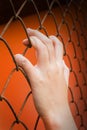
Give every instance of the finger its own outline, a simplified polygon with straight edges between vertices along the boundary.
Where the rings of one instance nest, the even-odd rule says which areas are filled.
[[[53,41],[55,51],[56,59],[57,61],[61,61],[63,58],[63,46],[61,42],[60,43],[60,39],[59,41],[58,38],[54,36],[50,36],[49,38]]]
[[[36,49],[37,57],[37,61],[38,65],[43,66],[48,64],[49,62],[49,57],[47,47],[43,44],[41,40],[34,36],[30,36],[31,43],[34,48]],[[29,44],[27,39],[26,39],[22,42],[26,45],[28,45]]]
[[[50,62],[51,60],[53,62],[55,59],[54,46],[53,48],[52,40],[51,40],[46,36],[42,33],[36,30],[30,29],[31,28],[27,29],[29,36],[35,36],[39,39],[44,43],[44,46],[45,44],[48,50]]]
[[[29,79],[33,79],[32,78],[35,72],[34,67],[31,63],[30,61],[29,63],[29,60],[20,54],[17,54],[14,56],[17,63],[24,71],[29,77]]]

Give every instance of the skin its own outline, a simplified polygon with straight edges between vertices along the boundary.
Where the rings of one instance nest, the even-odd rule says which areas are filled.
[[[40,115],[44,123],[46,130],[77,130],[76,126],[74,121],[69,107],[68,98],[68,88],[69,74],[69,70],[65,64],[65,63],[63,60],[63,46],[61,42],[54,36],[47,37],[43,34],[36,30],[31,29],[27,29],[31,42],[32,46],[35,48],[36,52],[37,63],[36,65],[32,65],[32,63],[28,59],[23,56],[19,54],[17,54],[15,55],[15,59],[18,65],[24,70],[28,77],[30,81],[34,103],[37,111]],[[23,42],[24,45],[28,46],[28,44],[29,44],[27,39],[24,39]]]

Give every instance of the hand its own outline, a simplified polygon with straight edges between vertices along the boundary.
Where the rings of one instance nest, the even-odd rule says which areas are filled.
[[[31,41],[32,46],[34,47],[36,51],[37,63],[36,65],[32,65],[32,64],[28,59],[23,56],[19,54],[15,55],[16,62],[17,62],[19,66],[23,69],[29,78],[32,91],[33,98],[34,100],[35,106],[38,112],[42,118],[44,122],[46,129],[51,130],[55,130],[62,129],[66,130],[69,128],[70,130],[74,130],[75,130],[75,124],[74,124],[69,107],[68,102],[68,86],[69,74],[69,70],[65,64],[63,60],[63,46],[61,42],[54,36],[47,37],[43,34],[36,30],[30,29],[28,29],[28,33]],[[71,127],[67,126],[67,124],[70,125],[70,124],[67,123],[67,121],[64,122],[65,119],[66,121],[66,116],[69,121],[71,117],[72,124]],[[26,46],[29,44],[27,39],[26,38],[23,42]],[[72,129],[72,127],[74,128],[74,129]],[[63,125],[65,126],[60,126]]]

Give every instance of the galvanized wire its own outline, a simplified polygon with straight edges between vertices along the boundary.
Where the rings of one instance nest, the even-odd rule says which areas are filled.
[[[69,100],[70,106],[74,105],[74,118],[76,122],[76,118],[79,117],[80,121],[79,125],[77,122],[77,126],[79,130],[83,129],[86,130],[87,130],[87,120],[84,121],[84,114],[85,112],[87,116],[87,95],[85,98],[84,95],[85,92],[83,91],[84,87],[86,92],[87,91],[87,58],[85,54],[86,53],[87,55],[87,35],[86,31],[87,27],[87,16],[84,10],[85,7],[83,6],[87,5],[85,0],[76,0],[78,1],[72,0],[66,0],[63,5],[63,3],[60,2],[62,1],[56,0],[50,0],[52,1],[46,0],[47,7],[46,12],[44,15],[43,19],[41,19],[40,15],[40,11],[39,11],[36,3],[35,0],[24,0],[24,2],[23,2],[17,12],[15,9],[15,7],[12,0],[9,0],[9,2],[12,8],[13,14],[13,15],[8,21],[0,34],[0,40],[6,47],[9,53],[12,58],[15,68],[12,69],[1,92],[0,93],[0,102],[5,102],[8,106],[12,113],[15,119],[12,124],[11,124],[9,129],[12,130],[15,125],[16,124],[20,124],[25,128],[23,129],[27,130],[30,128],[21,120],[20,119],[20,115],[21,115],[24,108],[28,99],[32,93],[33,92],[29,91],[25,98],[23,103],[18,113],[17,114],[9,100],[5,97],[5,93],[7,90],[7,88],[12,76],[13,76],[14,72],[19,71],[21,72],[26,79],[28,83],[29,84],[30,84],[26,74],[25,73],[17,64],[14,57],[14,54],[11,49],[8,41],[3,37],[9,27],[15,18],[16,21],[19,21],[29,41],[29,47],[28,47],[24,50],[22,54],[25,55],[27,51],[28,50],[32,47],[30,41],[27,31],[26,26],[24,22],[22,17],[20,15],[21,12],[25,6],[28,2],[33,5],[34,8],[37,15],[39,25],[37,29],[38,30],[43,30],[45,34],[49,37],[48,31],[44,25],[44,23],[48,17],[49,15],[53,19],[56,30],[55,36],[59,38],[62,41],[64,49],[64,59],[67,59],[69,64],[68,65],[70,69],[70,78],[72,81],[72,74],[75,80],[74,86],[71,85],[73,84],[69,84],[69,90],[70,98]],[[63,26],[65,26],[67,31],[67,38],[66,36],[67,41],[66,42],[60,31]],[[58,21],[55,12],[54,8],[58,9],[58,13],[59,12],[61,17],[61,21],[59,23]],[[38,116],[35,123],[34,130],[36,130],[37,129],[40,117],[39,114]],[[73,50],[73,57],[71,57],[71,53],[66,50],[70,47],[68,46],[72,46]],[[78,65],[79,70],[74,69],[74,65],[73,61],[76,61]],[[75,100],[76,90],[79,90],[79,96],[78,100]],[[83,110],[84,111],[80,112],[80,102],[84,103],[83,104]],[[83,82],[81,85],[79,79],[79,75],[81,75],[83,80]],[[74,33],[77,39],[77,40],[76,44],[73,38],[73,33]],[[81,54],[81,58],[78,54],[78,49],[80,49]],[[86,67],[86,68],[84,68],[82,67],[82,63],[84,63]],[[70,24],[69,20],[71,20],[72,26],[70,26]],[[83,43],[81,40],[81,37],[83,39]],[[67,18],[68,15],[69,21]]]

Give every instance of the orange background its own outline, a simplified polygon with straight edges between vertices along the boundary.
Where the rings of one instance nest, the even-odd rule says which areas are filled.
[[[8,82],[7,88],[3,95],[5,97],[6,97],[14,109],[17,115],[18,115],[19,112],[22,104],[26,96],[30,90],[29,84],[27,82],[23,75],[20,71],[16,71],[12,74],[11,78]],[[10,47],[14,55],[18,53],[23,53],[26,47],[22,44],[22,40],[27,37],[26,36],[24,31],[19,21],[15,20],[17,21],[12,22],[7,30],[3,36],[9,44]],[[69,55],[72,66],[73,71],[75,71],[80,86],[81,86],[81,90],[83,94],[83,98],[87,100],[87,88],[86,84],[84,87],[84,80],[81,72],[80,74],[79,72],[80,68],[79,67],[77,59],[74,58],[75,52],[72,43],[71,44],[68,42],[69,38],[69,35],[65,24],[62,24],[60,29],[60,33],[63,38],[65,46],[66,45],[67,45],[66,50],[67,54]],[[0,93],[1,93],[9,75],[15,66],[9,52],[6,47],[3,43],[4,42],[0,41]],[[34,125],[38,114],[37,113],[34,107],[34,105],[32,99],[32,94],[27,101],[25,106],[20,116],[20,120],[21,120],[27,125],[30,130],[34,130]],[[8,130],[15,119],[11,111],[7,105],[4,101],[0,101],[0,130]],[[83,100],[84,99],[80,100],[81,94],[79,88],[79,87],[75,88],[76,82],[76,80],[74,75],[72,71],[70,74],[70,86],[72,90],[74,97],[75,100],[78,104],[79,109],[81,114],[85,116],[82,116],[85,125],[87,124],[87,120],[86,119],[87,115],[87,111],[84,111],[85,107]],[[84,74],[86,78],[87,76],[87,67],[84,60],[80,59],[83,58],[83,54],[81,48],[77,46],[78,42],[76,33],[74,31],[71,36],[72,39],[75,44],[76,54],[80,61],[82,71]],[[56,35],[56,30],[53,18],[49,15],[46,19],[43,25],[46,29],[48,33],[48,35]],[[31,15],[24,18],[23,19],[23,20],[26,26],[35,29],[37,29],[39,25],[38,19],[36,15]],[[25,56],[34,64],[36,63],[35,55],[34,52],[35,54],[33,47],[26,52]],[[59,9],[54,9],[55,15],[58,23],[62,22],[61,21],[61,17]],[[44,130],[44,126],[41,120],[40,119],[37,130]],[[16,124],[13,129],[14,130],[20,130],[24,129],[22,125]],[[75,119],[79,128],[81,121],[80,116],[76,116]],[[68,22],[69,27],[71,28],[72,24],[70,17],[67,14],[66,18]],[[66,56],[65,54],[64,59],[69,68],[71,67],[67,55]],[[76,111],[73,102],[70,106],[72,110],[74,117],[76,113]],[[83,39],[81,38],[80,40],[82,48],[86,48],[85,47],[85,44]],[[40,13],[41,19],[43,18],[46,12],[45,11]],[[5,26],[6,25],[1,25],[0,28],[0,33],[1,33]],[[87,52],[87,51],[84,49],[84,57],[86,60]],[[69,91],[69,100],[71,100],[71,94]],[[78,25],[77,27],[78,31],[80,30]],[[40,31],[44,32],[43,30]],[[87,78],[86,81],[87,83]]]

